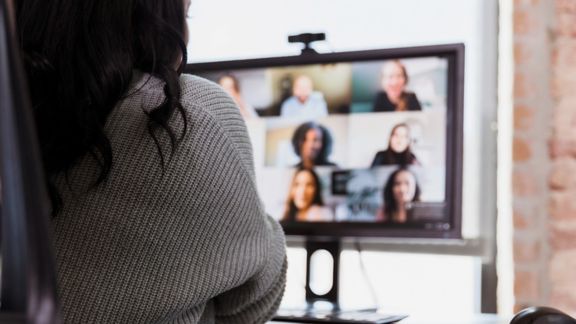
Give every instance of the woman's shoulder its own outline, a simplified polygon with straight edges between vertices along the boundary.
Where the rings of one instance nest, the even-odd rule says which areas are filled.
[[[388,96],[386,92],[382,90],[381,90],[377,92],[374,98],[375,103],[377,103],[381,105],[386,104],[390,103],[389,102]]]
[[[197,98],[203,97],[206,95],[214,95],[218,96],[227,94],[219,85],[214,82],[204,78],[195,75],[189,74],[181,74],[180,77],[180,81],[183,94],[190,95],[192,96],[197,95],[201,92],[204,93]]]
[[[407,91],[406,94],[407,102],[409,110],[422,110],[421,105],[417,96],[415,92]]]
[[[195,106],[196,109],[213,111],[220,109],[226,109],[235,111],[239,114],[238,110],[234,101],[220,86],[213,82],[197,76],[187,74],[183,74],[178,79],[180,90],[180,100],[185,110],[189,110],[191,106]],[[127,99],[141,100],[145,110],[156,108],[165,100],[165,95],[164,91],[165,81],[153,75],[135,70],[131,87],[126,96]]]
[[[417,99],[417,96],[415,92],[411,91],[405,91],[405,94],[408,98],[413,99]]]
[[[392,111],[394,110],[394,106],[390,101],[386,92],[382,90],[381,90],[377,92],[377,93],[374,100],[374,111],[377,112],[383,112]]]
[[[241,115],[240,110],[228,93],[217,84],[211,81],[193,75],[185,74],[180,77],[181,95],[181,102],[184,109],[191,118],[193,124],[192,127],[200,127],[206,129],[215,129],[210,136],[225,137],[234,145],[248,169],[253,173],[252,150],[251,145],[244,119]]]
[[[201,119],[206,121],[206,117],[225,129],[237,134],[239,130],[245,132],[245,122],[241,115],[240,110],[235,101],[231,98],[229,94],[217,84],[211,81],[192,75],[185,74],[180,77],[181,95],[181,101],[182,105],[189,115],[193,116],[193,119]]]
[[[388,149],[384,150],[382,150],[377,152],[375,155],[375,159],[382,159],[389,155],[390,155],[391,151]]]
[[[338,167],[338,164],[335,163],[328,160],[315,164],[317,165],[315,166],[322,167]]]
[[[387,154],[389,151],[389,149],[384,149],[386,150],[381,150],[376,153],[377,156],[381,156]]]
[[[405,96],[409,102],[419,102],[417,96],[415,92],[409,91],[405,91]]]
[[[181,96],[183,103],[187,103],[204,107],[210,107],[211,111],[222,109],[233,109],[239,115],[238,109],[235,103],[228,93],[217,84],[209,80],[196,76],[188,74],[182,74],[180,78]]]

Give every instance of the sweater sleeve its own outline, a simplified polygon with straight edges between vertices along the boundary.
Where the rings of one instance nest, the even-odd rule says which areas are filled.
[[[243,284],[218,296],[215,301],[216,311],[216,323],[264,323],[272,318],[279,306],[284,291],[286,280],[286,270],[287,264],[285,255],[280,259],[273,255],[269,255],[270,258],[265,262],[259,271]],[[282,231],[278,223],[268,217],[268,222],[273,236],[278,237],[282,236]],[[272,240],[269,247],[271,251],[278,251],[283,248],[284,243],[278,240]]]
[[[218,145],[205,154],[206,165],[214,175],[210,182],[213,188],[211,209],[215,215],[224,214],[218,221],[216,233],[219,237],[210,239],[218,245],[216,252],[221,258],[213,269],[220,272],[221,279],[217,284],[220,289],[215,294],[213,301],[216,323],[265,323],[274,315],[280,303],[284,291],[287,266],[284,235],[280,224],[266,214],[257,193],[251,143],[245,125],[238,108],[230,97],[213,84],[195,80],[201,87],[198,91],[211,94],[191,104],[201,111],[196,113],[205,116],[199,119],[209,120],[212,130],[210,135]]]

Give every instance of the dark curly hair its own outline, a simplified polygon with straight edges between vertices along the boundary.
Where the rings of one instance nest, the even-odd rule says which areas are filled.
[[[20,44],[24,55],[44,166],[54,214],[62,207],[62,202],[53,182],[57,175],[68,171],[84,156],[88,154],[99,164],[100,172],[93,185],[98,185],[106,179],[112,167],[113,154],[110,142],[104,131],[107,118],[116,105],[126,95],[135,69],[148,73],[164,81],[165,100],[157,107],[148,113],[148,130],[157,145],[163,169],[166,159],[165,154],[160,146],[158,136],[163,132],[170,138],[172,154],[188,128],[184,110],[180,102],[181,92],[178,77],[186,62],[186,17],[184,0],[81,0],[21,0],[16,2],[16,17]],[[174,129],[168,124],[176,111],[184,121],[183,129]]]
[[[307,132],[312,129],[319,129],[322,133],[322,148],[320,152],[314,161],[314,166],[333,165],[335,164],[328,160],[328,158],[332,152],[333,140],[331,135],[327,128],[315,122],[307,122],[297,127],[292,137],[292,145],[295,153],[301,158],[301,148],[305,140]],[[301,166],[301,163],[297,166]]]

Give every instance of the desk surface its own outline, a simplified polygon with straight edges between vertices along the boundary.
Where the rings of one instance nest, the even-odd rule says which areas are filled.
[[[510,320],[491,314],[478,314],[466,316],[460,315],[451,315],[449,314],[445,316],[430,316],[414,315],[407,318],[397,323],[399,324],[508,324]],[[268,324],[285,324],[288,322],[281,322],[273,321]]]

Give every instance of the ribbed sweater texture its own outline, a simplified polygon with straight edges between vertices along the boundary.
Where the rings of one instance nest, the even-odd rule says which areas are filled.
[[[53,219],[60,300],[65,323],[264,323],[275,313],[285,287],[286,260],[284,236],[278,223],[266,215],[257,193],[251,145],[244,122],[234,101],[218,86],[201,78],[188,75],[181,76],[182,102],[188,121],[188,130],[172,155],[169,137],[159,131],[160,146],[164,153],[166,163],[163,169],[157,147],[148,131],[148,112],[158,106],[165,99],[162,80],[137,72],[129,92],[108,117],[104,130],[112,145],[113,165],[106,182],[93,186],[100,170],[97,161],[88,154],[67,174],[56,179],[64,204],[63,211]],[[170,122],[178,135],[184,127],[183,119],[176,112]]]

